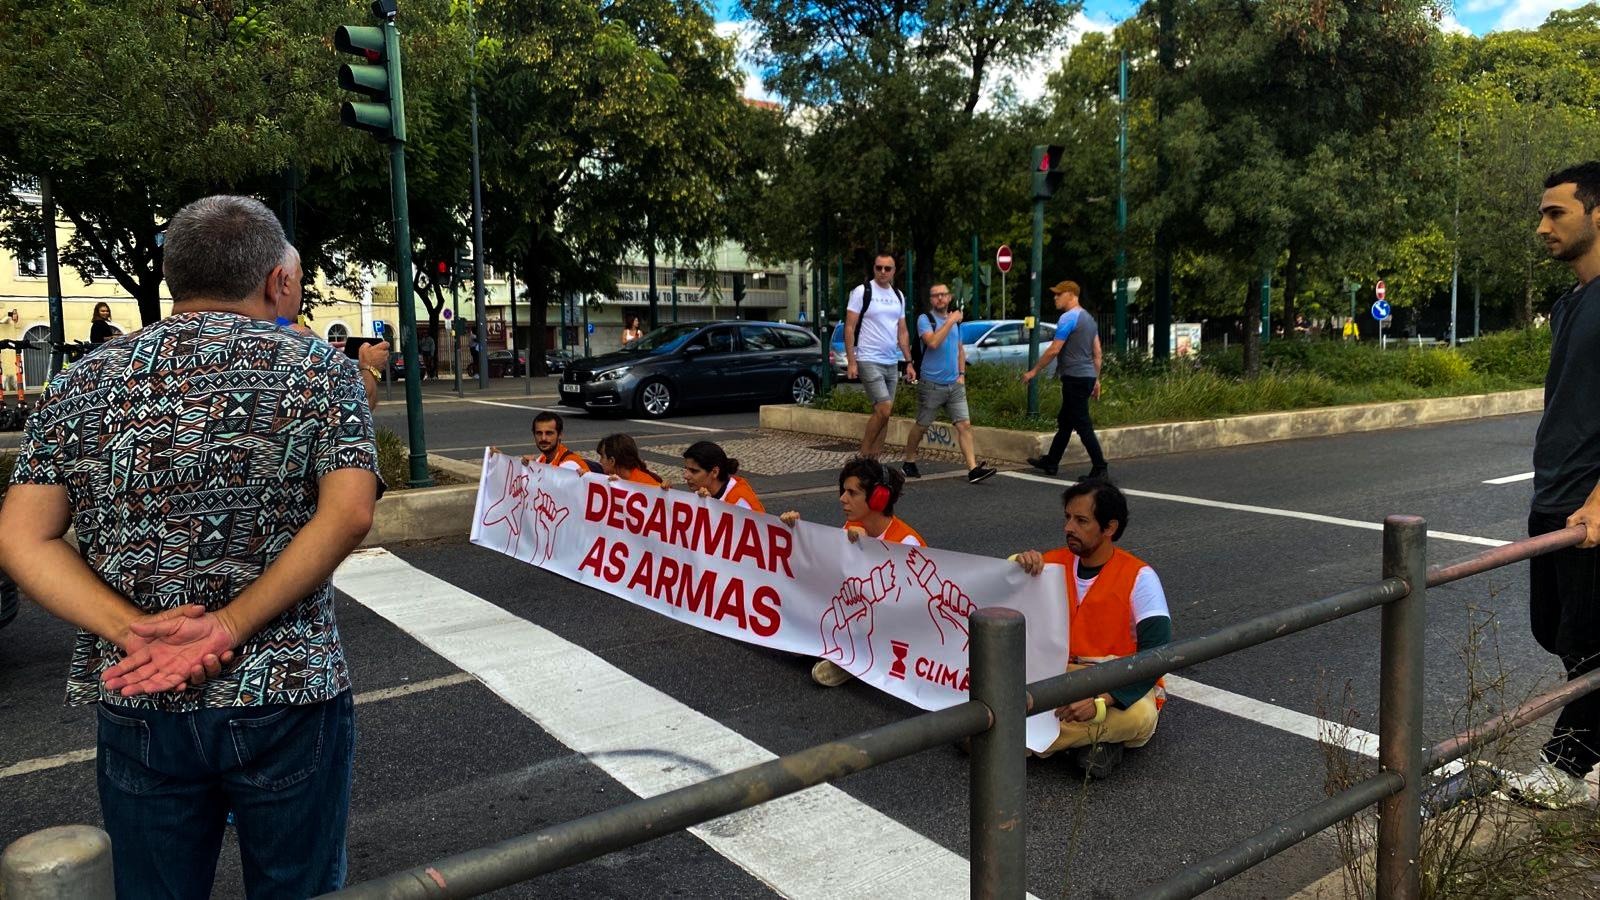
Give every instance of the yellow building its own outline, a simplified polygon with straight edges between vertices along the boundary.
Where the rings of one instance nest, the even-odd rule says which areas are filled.
[[[0,350],[0,368],[6,393],[15,394],[19,367],[26,389],[38,389],[48,381],[50,320],[44,253],[33,259],[20,259],[8,250],[0,249],[0,340],[24,339],[39,344],[41,349],[20,352]],[[94,271],[87,280],[76,268],[63,265],[60,273],[65,342],[88,341],[94,308],[103,301],[110,306],[112,325],[125,333],[142,326],[136,301],[109,274]],[[323,283],[319,278],[317,288],[326,301],[311,311],[310,327],[322,338],[337,342],[350,335],[371,335],[376,321],[395,322],[397,309],[390,294],[388,304],[352,297]],[[71,223],[61,219],[57,224],[57,246],[64,246],[73,233]],[[171,310],[163,285],[162,315]],[[37,196],[22,195],[25,200],[38,201]]]

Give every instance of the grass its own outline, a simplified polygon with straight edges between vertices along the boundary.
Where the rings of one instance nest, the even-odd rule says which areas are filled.
[[[409,489],[410,468],[408,446],[396,433],[386,428],[380,428],[376,431],[379,470],[388,491]],[[463,479],[440,468],[430,466],[430,472],[436,486],[469,483]]]
[[[1542,383],[1551,345],[1548,328],[1495,333],[1458,348],[1400,348],[1383,351],[1372,345],[1327,341],[1279,341],[1264,348],[1262,373],[1245,378],[1241,348],[1203,355],[1198,361],[1176,361],[1168,365],[1142,359],[1108,357],[1102,379],[1102,397],[1091,406],[1097,426],[1112,426],[1156,423],[1353,404],[1475,394],[1535,387]],[[1035,431],[1053,430],[1061,392],[1052,378],[1040,379],[1039,416],[1027,416],[1027,391],[1014,367],[974,364],[968,371],[968,399],[975,424]],[[860,390],[838,390],[817,403],[820,408],[865,413],[871,409]],[[896,394],[895,415],[915,415],[916,389],[908,386]]]

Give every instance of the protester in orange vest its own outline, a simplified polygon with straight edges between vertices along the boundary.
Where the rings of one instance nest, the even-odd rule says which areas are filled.
[[[545,411],[535,416],[532,425],[533,434],[539,453],[521,456],[522,462],[530,464],[541,463],[570,469],[584,475],[591,471],[589,464],[560,441],[564,430],[564,421],[558,413]]]
[[[664,486],[663,480],[648,469],[642,460],[636,443],[630,435],[623,433],[607,435],[598,442],[596,450],[605,473],[614,480],[628,481],[642,485],[660,487]]]
[[[1124,493],[1106,480],[1085,480],[1063,491],[1066,547],[1044,552],[1030,550],[1012,556],[1030,575],[1040,575],[1046,562],[1064,565],[1069,608],[1069,670],[1167,645],[1172,640],[1171,618],[1162,586],[1154,570],[1141,560],[1113,544],[1127,531],[1128,507]],[[1060,735],[1040,757],[1065,749],[1076,749],[1075,760],[1092,777],[1103,778],[1121,762],[1124,747],[1142,748],[1152,737],[1166,696],[1162,679],[1138,683],[1057,709]]]
[[[852,543],[865,536],[891,543],[928,546],[918,532],[894,514],[894,507],[900,496],[904,485],[904,475],[871,457],[858,456],[846,462],[839,475],[840,503],[846,521],[843,527]],[[822,659],[814,663],[811,676],[818,684],[829,687],[840,686],[855,676],[830,660]],[[800,513],[794,509],[780,514],[780,519],[792,527],[800,521]]]
[[[736,477],[739,466],[738,460],[729,457],[718,444],[708,441],[699,441],[689,446],[683,453],[685,481],[701,497],[714,497],[734,505],[760,513],[765,513],[764,506],[746,480]]]

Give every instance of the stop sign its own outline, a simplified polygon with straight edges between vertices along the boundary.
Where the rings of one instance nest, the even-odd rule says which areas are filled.
[[[1386,286],[1384,282],[1380,280],[1375,284],[1375,295],[1378,300],[1384,300],[1386,297]]]
[[[1003,273],[1008,273],[1012,265],[1012,254],[1008,245],[1003,245],[997,250],[996,259],[996,264],[999,270]]]

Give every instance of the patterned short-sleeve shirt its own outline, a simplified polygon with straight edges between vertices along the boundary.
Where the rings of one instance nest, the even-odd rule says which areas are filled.
[[[378,469],[371,414],[356,364],[325,342],[231,313],[182,313],[103,345],[54,381],[26,427],[12,482],[65,486],[81,553],[92,571],[147,613],[198,602],[210,610],[221,608],[261,575],[317,510],[319,478],[339,468]],[[114,644],[87,632],[78,633],[68,681],[68,703],[100,702],[173,711],[272,704],[308,704],[334,698],[351,684],[335,621],[333,587],[327,581],[238,647],[236,663],[221,676],[191,691],[125,699],[103,689],[98,675],[122,655]]]

